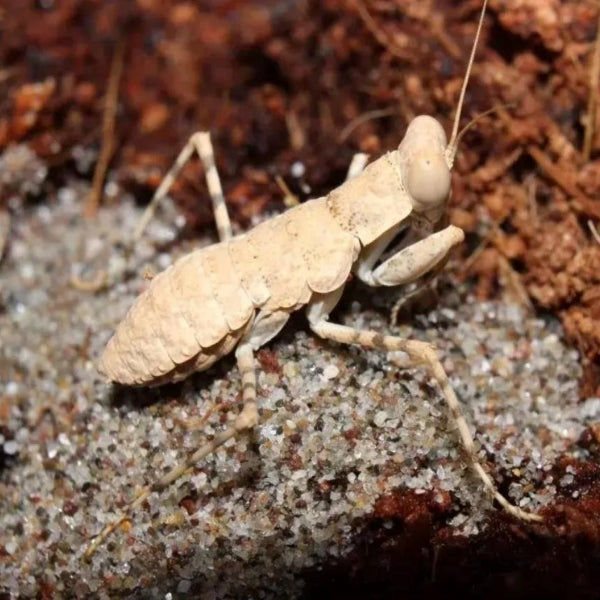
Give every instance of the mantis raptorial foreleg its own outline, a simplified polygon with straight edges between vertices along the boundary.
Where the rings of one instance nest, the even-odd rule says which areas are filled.
[[[371,286],[395,286],[410,283],[431,271],[439,263],[445,259],[451,249],[464,240],[464,232],[456,226],[450,225],[444,229],[401,249],[375,269],[371,266],[379,256],[365,255],[364,265],[359,264],[357,274],[360,279]],[[378,247],[373,249],[373,254],[382,250]]]
[[[390,325],[395,326],[398,322],[399,313],[407,303],[407,302],[424,292],[425,290],[430,289],[435,293],[437,293],[436,287],[438,275],[446,261],[443,260],[433,269],[422,277],[415,285],[414,289],[402,295],[392,308],[390,312]]]

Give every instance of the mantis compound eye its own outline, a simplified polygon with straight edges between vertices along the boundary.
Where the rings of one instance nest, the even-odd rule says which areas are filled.
[[[413,158],[407,166],[405,183],[408,191],[416,205],[416,210],[426,210],[437,206],[447,201],[450,193],[451,183],[450,171],[443,155],[436,152],[422,152]]]
[[[404,186],[411,198],[414,210],[418,212],[427,212],[443,208],[450,195],[451,183],[450,167],[446,157],[446,136],[441,124],[432,117],[425,115],[419,115],[412,120],[398,149],[399,163]]]

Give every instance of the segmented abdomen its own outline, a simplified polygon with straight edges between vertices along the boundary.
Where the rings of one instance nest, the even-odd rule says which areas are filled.
[[[129,385],[150,385],[180,379],[193,371],[206,369],[231,350],[251,325],[257,308],[269,313],[277,310],[292,311],[307,303],[314,292],[323,293],[332,291],[344,283],[356,254],[356,239],[340,229],[330,215],[323,198],[306,203],[256,227],[247,234],[188,254],[153,279],[147,290],[139,296],[109,342],[100,360],[99,368],[110,380]]]

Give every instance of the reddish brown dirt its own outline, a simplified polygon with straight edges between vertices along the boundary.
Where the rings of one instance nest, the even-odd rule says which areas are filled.
[[[463,538],[444,525],[438,514],[438,505],[426,495],[416,495],[409,492],[382,498],[378,506],[387,505],[382,514],[376,513],[363,530],[360,543],[352,555],[316,574],[312,572],[307,575],[307,587],[304,598],[312,600],[339,598],[362,600],[402,598],[423,598],[440,599],[452,597],[502,599],[569,598],[596,599],[600,576],[596,566],[600,557],[598,500],[565,504],[547,515],[548,523],[542,528],[526,531],[500,514],[481,535]]]

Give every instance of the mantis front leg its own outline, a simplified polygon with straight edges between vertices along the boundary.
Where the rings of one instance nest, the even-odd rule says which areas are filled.
[[[357,276],[369,286],[396,286],[413,282],[432,270],[445,259],[451,249],[464,241],[464,232],[453,224],[445,228],[413,243],[403,248],[373,270],[372,266],[383,250],[379,244],[368,250],[359,258],[357,271]]]

